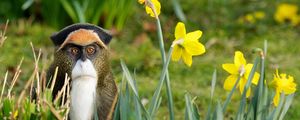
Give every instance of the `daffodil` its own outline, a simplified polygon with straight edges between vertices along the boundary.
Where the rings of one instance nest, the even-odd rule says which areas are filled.
[[[249,23],[253,24],[254,23],[258,20],[260,20],[264,18],[265,17],[265,13],[262,11],[254,11],[256,12],[249,13],[244,16],[241,16],[238,20],[239,23]]]
[[[262,11],[255,11],[253,14],[256,19],[263,19],[265,17],[265,13]]]
[[[139,0],[137,1],[141,4],[145,4],[145,9],[147,14],[148,14],[152,17],[157,17],[160,13],[161,5],[159,1],[157,0]],[[153,10],[152,8],[153,6]],[[153,11],[154,10],[156,11]]]
[[[274,18],[278,23],[283,23],[287,21],[291,23],[294,26],[300,23],[300,16],[297,14],[298,10],[298,6],[291,4],[283,3],[279,5],[278,5],[277,9],[275,13]]]
[[[293,94],[296,90],[296,86],[297,86],[295,82],[294,83],[294,78],[291,76],[287,76],[287,74],[283,73],[279,75],[278,70],[276,70],[276,74],[274,74],[274,78],[272,82],[271,81],[271,86],[275,88],[276,90],[275,97],[274,95],[273,102],[275,106],[278,106],[280,100],[280,96],[282,92],[283,93],[286,95]]]
[[[201,36],[202,35],[202,31],[198,30],[192,32],[186,33],[186,29],[184,23],[180,22],[178,22],[175,29],[175,39],[173,43],[176,43],[173,49],[172,56],[172,60],[174,61],[178,61],[182,58],[185,64],[189,66],[189,68],[192,64],[192,56],[200,55],[204,53],[205,53],[205,49],[204,45],[199,42],[198,40]]]
[[[229,91],[233,89],[235,83],[239,76],[240,76],[240,80],[237,85],[237,86],[239,89],[241,94],[242,94],[245,86],[249,77],[249,75],[253,66],[253,64],[247,64],[247,63],[242,52],[236,50],[234,58],[234,62],[233,64],[231,63],[224,64],[223,63],[222,68],[230,74],[226,79],[224,85],[224,89]],[[253,79],[251,80],[252,84],[253,84],[257,85],[259,78],[259,73],[255,72],[254,75]],[[250,87],[247,92],[246,97],[249,97],[251,93]]]
[[[252,14],[248,14],[245,16],[245,20],[250,23],[255,23],[255,21],[256,21],[254,16]]]

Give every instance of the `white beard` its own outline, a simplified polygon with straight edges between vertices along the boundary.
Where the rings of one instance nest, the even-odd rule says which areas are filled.
[[[96,95],[97,75],[96,71],[91,61],[87,59],[87,60],[84,61],[80,60],[77,61],[75,66],[72,71],[72,79],[70,97],[71,95],[70,112],[70,119],[73,120],[91,120],[94,114],[96,105],[95,101]]]

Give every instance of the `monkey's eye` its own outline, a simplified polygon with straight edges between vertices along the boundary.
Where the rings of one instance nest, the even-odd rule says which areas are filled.
[[[77,55],[79,53],[79,49],[75,47],[72,47],[69,49],[72,55]]]
[[[88,46],[86,49],[87,54],[91,55],[95,53],[95,47],[93,46]]]

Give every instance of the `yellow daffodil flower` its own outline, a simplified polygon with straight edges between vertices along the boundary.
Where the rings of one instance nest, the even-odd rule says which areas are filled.
[[[172,60],[175,61],[179,61],[182,56],[184,63],[190,67],[192,64],[192,56],[200,55],[204,53],[205,53],[205,49],[204,45],[199,42],[198,40],[201,36],[202,35],[202,31],[198,30],[191,32],[190,32],[186,34],[186,29],[184,23],[180,22],[178,22],[175,29],[175,39],[173,43],[178,43],[176,44],[175,44],[172,55]]]
[[[276,90],[275,96],[274,96],[273,100],[274,106],[278,106],[280,99],[280,98],[281,93],[285,93],[283,94],[288,95],[294,93],[296,90],[296,86],[297,86],[295,82],[294,83],[294,78],[292,76],[288,76],[287,78],[287,74],[283,73],[279,75],[278,70],[276,70],[276,74],[274,74],[274,78],[272,82],[271,81],[271,86],[273,86]]]
[[[253,13],[254,17],[257,19],[263,19],[265,17],[265,13],[262,11],[257,11]]]
[[[265,16],[265,13],[262,11],[254,11],[256,12],[246,14],[245,16],[241,16],[238,20],[239,23],[249,23],[253,24],[254,23],[258,20],[262,20]]]
[[[145,4],[145,9],[147,14],[148,14],[152,17],[157,17],[159,15],[160,13],[161,5],[159,1],[157,0],[139,0],[137,1],[141,4]],[[153,6],[155,11],[157,15],[157,16],[156,16],[154,12],[151,8],[151,6]],[[151,2],[148,2],[149,1]]]
[[[248,14],[245,16],[245,20],[250,23],[255,23],[255,21],[256,21],[254,16],[252,14]]]
[[[245,59],[243,53],[239,51],[236,51],[235,54],[234,58],[234,62],[233,64],[229,63],[225,64],[222,64],[222,68],[226,71],[231,74],[231,75],[226,78],[224,85],[224,89],[229,91],[233,89],[235,83],[238,78],[238,76],[240,76],[240,80],[238,84],[237,83],[237,87],[239,87],[240,92],[242,95],[245,86],[247,82],[249,75],[253,66],[253,64],[247,64]],[[259,73],[255,72],[252,82],[253,84],[257,85],[259,78]],[[249,97],[251,92],[250,87],[247,92],[246,97]]]
[[[278,5],[277,9],[275,13],[274,18],[278,23],[283,23],[287,21],[291,23],[294,27],[295,26],[300,23],[300,16],[297,14],[298,10],[298,6],[291,4],[283,3],[279,5]]]

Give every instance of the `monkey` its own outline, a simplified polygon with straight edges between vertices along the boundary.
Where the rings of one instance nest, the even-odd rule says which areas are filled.
[[[65,75],[71,76],[70,81],[71,88],[70,91],[70,107],[69,118],[72,120],[91,120],[96,112],[100,120],[108,120],[112,119],[115,105],[117,101],[118,91],[111,69],[109,59],[109,52],[108,45],[112,38],[112,36],[102,28],[88,23],[77,23],[64,28],[50,37],[55,47],[54,56],[54,60],[50,66],[47,73],[47,78],[51,84],[51,79],[55,71],[56,67],[58,67],[58,71],[52,95],[54,98],[62,88],[65,82]]]

